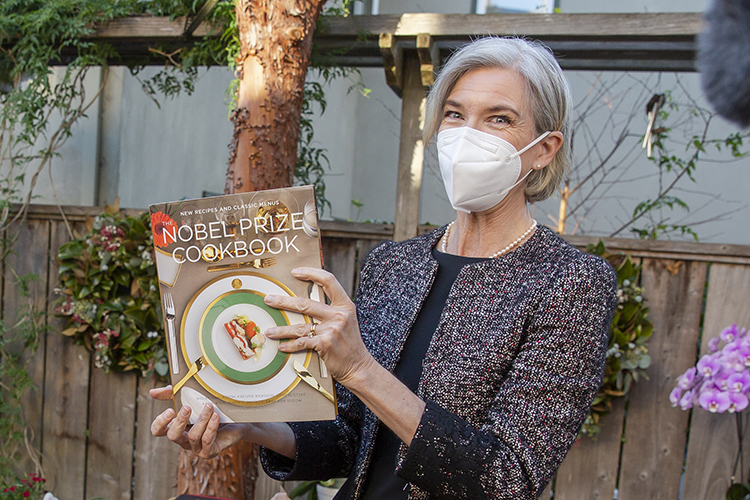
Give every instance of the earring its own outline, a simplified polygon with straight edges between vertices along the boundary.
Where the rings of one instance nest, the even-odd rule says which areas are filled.
[[[536,167],[537,169],[541,169],[542,168],[540,164],[539,163]]]

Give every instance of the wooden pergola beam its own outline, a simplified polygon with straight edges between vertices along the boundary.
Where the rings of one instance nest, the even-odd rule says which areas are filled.
[[[456,47],[476,37],[488,35],[521,35],[542,40],[554,51],[563,69],[694,71],[695,37],[702,27],[701,13],[575,14],[420,14],[361,16],[324,19],[315,37],[321,55],[332,64],[366,67],[384,67],[379,39],[380,33],[392,33],[403,49],[416,49],[418,35],[428,33],[442,60]],[[172,50],[193,44],[195,38],[214,33],[218,36],[221,31],[202,23],[192,36],[183,36],[185,19],[170,20],[166,17],[131,17],[111,21],[97,27],[95,38],[113,44],[122,56],[122,63],[163,64],[164,60],[149,54],[149,47],[163,46]]]
[[[421,13],[417,14],[362,16],[323,19],[315,35],[319,63],[361,67],[384,67],[387,83],[399,96],[403,96],[402,107],[394,239],[401,240],[417,235],[420,191],[424,148],[421,138],[424,116],[424,99],[434,73],[453,50],[472,39],[489,35],[516,35],[541,40],[551,48],[564,70],[694,71],[695,39],[702,28],[701,13],[573,14],[496,14],[478,15]],[[114,20],[98,26],[94,39],[111,43],[122,57],[120,64],[164,64],[164,58],[153,55],[152,48],[168,53],[193,44],[198,37],[220,35],[221,30],[202,23],[191,35],[185,33],[185,20],[160,17],[134,17]]]

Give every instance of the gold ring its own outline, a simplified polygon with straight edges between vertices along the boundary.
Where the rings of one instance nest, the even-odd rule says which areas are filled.
[[[310,338],[313,338],[316,334],[316,328],[317,324],[314,322],[312,322],[310,327],[310,331],[307,336]]]

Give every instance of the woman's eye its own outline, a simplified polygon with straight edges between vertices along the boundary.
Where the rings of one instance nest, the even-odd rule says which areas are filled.
[[[509,117],[505,116],[495,116],[490,120],[494,123],[499,124],[507,124],[511,123]]]
[[[461,117],[460,113],[459,113],[455,111],[446,111],[444,114],[444,118],[447,119],[460,119]]]

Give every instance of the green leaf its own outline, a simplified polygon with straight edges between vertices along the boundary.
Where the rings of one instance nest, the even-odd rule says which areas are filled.
[[[750,494],[750,484],[742,483],[744,484],[735,484],[731,486],[727,489],[726,496],[726,500],[744,500],[747,495]]]

